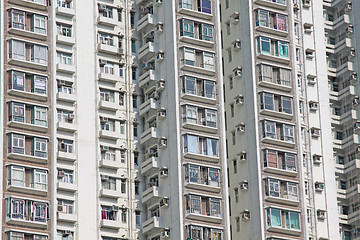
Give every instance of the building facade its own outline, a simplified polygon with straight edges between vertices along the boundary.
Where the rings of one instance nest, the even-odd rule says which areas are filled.
[[[1,7],[1,108],[1,162],[2,166],[1,239],[18,240],[32,239],[36,240],[53,239],[65,240],[82,239],[120,240],[129,239],[151,240],[170,239],[229,239],[225,145],[223,106],[219,1],[107,0],[81,1],[69,0],[1,0]]]

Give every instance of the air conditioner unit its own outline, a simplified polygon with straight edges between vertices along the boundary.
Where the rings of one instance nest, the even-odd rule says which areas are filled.
[[[360,152],[360,145],[356,147],[356,154],[359,154]]]
[[[357,80],[358,74],[357,76],[357,72],[353,72],[351,75],[351,80]]]
[[[107,175],[101,175],[101,180],[109,180],[109,176]]]
[[[309,102],[309,106],[310,110],[315,111],[318,109],[318,103],[316,102]]]
[[[157,84],[157,90],[160,91],[164,90],[165,88],[165,82],[163,81],[158,81]]]
[[[325,219],[325,215],[326,211],[322,210],[317,210],[317,215],[318,219]]]
[[[348,1],[345,8],[345,12],[350,12],[352,9],[352,3],[349,1]]]
[[[158,52],[156,55],[156,60],[159,61],[163,61],[164,59],[164,53],[162,52]]]
[[[353,26],[352,25],[348,25],[350,26],[346,27],[346,33],[348,34],[352,34],[353,32]]]
[[[169,238],[170,236],[170,231],[168,230],[164,230],[166,231],[162,231],[161,234],[161,238]]]
[[[165,111],[162,111],[158,112],[158,117],[161,118],[165,118],[166,116],[166,112]]]
[[[320,182],[315,182],[315,190],[318,191],[323,191],[324,189],[324,183]]]
[[[137,118],[135,116],[132,120],[133,122],[137,122]]]
[[[242,75],[242,69],[243,68],[239,67],[237,68],[232,72],[234,72],[234,76],[237,77],[241,77]]]
[[[360,128],[360,122],[355,122],[354,125],[354,130],[359,130]]]
[[[293,8],[296,12],[297,11],[299,10],[299,6],[298,3],[294,3]]]
[[[356,96],[353,100],[353,105],[355,105],[359,104],[359,97]]]
[[[65,171],[61,170],[59,170],[58,173],[58,177],[61,178],[65,176]]]
[[[108,118],[106,117],[104,117],[100,116],[100,122],[103,123],[104,123],[108,122]]]
[[[99,10],[102,11],[106,10],[107,6],[102,4],[99,5]]]
[[[68,113],[68,118],[69,120],[73,120],[75,117],[75,115],[70,113],[69,115]]]
[[[100,65],[103,66],[107,64],[107,60],[101,59],[100,61]]]
[[[159,171],[160,177],[167,177],[168,175],[168,169],[163,169]]]
[[[156,33],[163,32],[163,24],[162,23],[158,23],[156,26],[156,27],[155,31],[158,32]]]
[[[234,40],[233,46],[235,50],[237,50],[241,49],[241,41],[240,40],[236,40],[235,42]]]
[[[245,131],[245,124],[241,123],[243,124],[238,125],[236,128],[236,132],[239,133],[244,133]]]
[[[313,163],[317,164],[321,163],[322,156],[320,155],[314,154],[313,157]]]
[[[66,236],[71,235],[72,232],[70,230],[66,230],[63,232],[63,236]]]
[[[312,137],[319,137],[320,135],[320,129],[318,128],[311,128],[311,131]]]
[[[244,210],[241,214],[241,218],[246,221],[250,219],[250,214],[249,210]]]
[[[63,86],[66,85],[66,81],[64,80],[60,80],[59,79],[58,84]]]
[[[159,147],[162,148],[167,146],[167,139],[161,139],[158,144]]]
[[[101,146],[100,149],[101,147],[101,152],[104,152],[109,150],[109,147],[107,146]]]
[[[58,205],[57,208],[58,213],[59,212],[63,212],[64,210],[64,206],[62,205]]]
[[[242,181],[244,182],[240,183],[240,189],[243,190],[248,190],[248,182],[246,181]]]
[[[146,149],[145,151],[145,155],[153,155],[154,154],[154,150],[152,149]]]
[[[160,201],[160,207],[168,207],[169,206],[169,202],[168,198],[162,198]]]
[[[247,157],[246,153],[247,152],[243,151],[238,155],[239,161],[246,161]]]
[[[60,151],[65,151],[66,147],[65,143],[60,143]]]
[[[238,95],[235,99],[235,104],[243,104],[244,103],[244,99],[242,95]]]
[[[162,0],[155,0],[155,5],[158,5],[162,3],[164,1]]]

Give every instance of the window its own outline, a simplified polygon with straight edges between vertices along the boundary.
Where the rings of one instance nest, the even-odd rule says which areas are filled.
[[[184,48],[184,64],[186,65],[195,66],[195,50],[193,49],[188,48]]]
[[[267,211],[267,222],[268,226],[275,227],[285,228],[287,229],[300,230],[300,214],[297,212],[290,211],[277,209],[273,208],[268,208]]]
[[[267,121],[263,121],[263,130],[264,136],[265,138],[269,138],[276,139],[276,124],[275,122]]]
[[[121,221],[124,223],[128,222],[127,221],[127,209],[122,209],[121,214]]]
[[[229,79],[229,86],[230,90],[233,89],[233,77],[230,76]]]
[[[187,212],[190,213],[197,214],[201,214],[201,200],[200,196],[187,196],[188,200]]]
[[[99,15],[107,18],[113,18],[113,8],[109,6],[105,6],[107,7],[104,9],[100,7],[102,7],[105,5],[99,5]]]
[[[126,179],[121,179],[121,193],[126,193]]]
[[[108,179],[103,179],[101,180],[102,184],[102,188],[107,190],[111,190],[116,191],[116,179],[111,177],[108,177]]]
[[[281,111],[286,113],[288,114],[292,114],[292,99],[290,97],[286,97],[282,96],[281,99]]]
[[[226,22],[226,27],[227,35],[230,35],[231,33],[230,22]]]
[[[73,36],[72,35],[71,25],[68,25],[57,23],[57,31],[58,35],[69,37]]]
[[[188,94],[196,95],[196,79],[192,77],[186,76],[184,78],[184,91],[187,95]]]
[[[281,41],[277,41],[275,46],[275,50],[276,56],[281,57],[288,58],[289,56],[289,52],[288,50],[289,46],[287,45],[290,45],[286,42]]]
[[[256,13],[256,26],[269,27],[270,25],[269,16],[269,12],[265,10],[259,9]]]
[[[133,126],[134,137],[138,137],[138,126],[139,125],[135,124]]]
[[[215,87],[215,82],[205,80],[204,85],[204,90],[205,94],[204,97],[215,99],[216,98]]]
[[[126,151],[124,150],[120,150],[120,159],[121,163],[125,163],[126,153]]]
[[[74,172],[70,170],[59,170],[59,172],[61,171],[63,175],[62,179],[61,177],[61,182],[73,184],[74,182]]]
[[[58,206],[62,206],[62,211],[57,211],[60,212],[68,214],[74,214],[74,203],[73,201],[58,199]]]
[[[201,24],[199,31],[199,37],[201,40],[212,41],[213,41],[213,26],[211,25],[205,24]]]
[[[236,204],[239,200],[239,192],[238,188],[235,188],[234,190],[235,200]]]
[[[186,106],[183,106],[183,121],[186,123],[190,123],[197,124],[198,122],[198,111],[197,107],[188,105],[184,105]]]
[[[234,160],[233,161],[234,174],[238,173],[237,172],[237,163],[236,159]]]
[[[211,0],[198,0],[198,11],[209,14],[211,14]]]
[[[68,53],[61,52],[57,52],[57,63],[68,65],[72,65],[72,54]]]
[[[25,60],[25,43],[21,41],[16,40],[12,40],[10,41],[9,42],[9,58],[17,59],[21,60]]]
[[[230,113],[231,117],[234,117],[234,104],[230,104]]]
[[[139,155],[138,152],[134,152],[134,165],[137,166],[138,166],[138,159]]]
[[[57,240],[74,240],[74,233],[72,232],[71,231],[69,235],[67,232],[66,232],[62,230],[58,230],[57,233]]]
[[[262,37],[258,37],[257,40],[257,49],[258,53],[263,54],[271,54],[271,42],[270,38]]]
[[[282,128],[283,132],[281,133],[283,133],[282,140],[288,142],[294,143],[295,142],[294,133],[294,127],[293,125],[283,124]]]
[[[10,185],[21,186],[25,187],[25,169],[24,167],[16,166],[10,166],[9,174],[8,178],[10,181]]]
[[[139,195],[139,189],[140,185],[139,187],[140,183],[139,181],[135,181],[134,184],[135,195]]]
[[[179,0],[179,8],[192,9],[193,7],[193,0]]]
[[[269,196],[276,197],[280,197],[280,181],[275,179],[268,179],[269,189]]]
[[[106,64],[102,65],[100,65],[100,72],[102,73],[114,75],[114,64],[107,62]]]
[[[42,34],[46,34],[47,26],[47,18],[44,16],[39,15],[35,14],[33,16],[33,26],[32,30],[33,32]]]
[[[36,138],[38,137],[34,138],[34,156],[45,158],[47,157],[47,140],[42,138]]]
[[[11,71],[9,75],[10,75],[9,88],[10,89],[18,90],[23,91],[25,90],[25,74],[20,72],[12,71]]]
[[[273,111],[275,110],[274,101],[274,95],[270,93],[262,93],[262,96],[260,100],[261,100],[261,109],[271,110]]]
[[[287,185],[287,198],[291,200],[296,200],[296,202],[299,198],[298,193],[298,184],[294,183],[293,183],[288,182]]]
[[[47,126],[47,108],[42,107],[34,106],[33,115],[33,124],[41,126]]]
[[[137,210],[135,212],[136,225],[140,225],[141,223],[141,212]]]
[[[47,47],[44,46],[34,45],[32,46],[31,47],[31,60],[32,62],[44,65],[47,64]]]
[[[236,145],[236,137],[235,132],[233,132],[231,133],[232,137],[232,144],[235,145]]]
[[[200,183],[200,167],[195,165],[186,165],[186,171],[185,176],[186,182],[196,183]]]
[[[267,149],[267,150],[264,151],[264,165],[265,167],[278,168],[277,153],[276,151]]]
[[[100,98],[102,101],[111,102],[115,102],[115,98],[114,95],[115,95],[114,91],[107,90],[103,89],[100,89]]]
[[[217,111],[215,110],[209,109],[205,109],[206,121],[206,126],[213,127],[215,128],[217,124],[217,119],[216,114],[217,116]]]
[[[225,5],[227,10],[229,7],[229,1],[231,0],[225,0]]]
[[[9,105],[9,121],[24,122],[25,122],[25,104],[20,103],[10,102]]]
[[[73,151],[73,141],[69,140],[59,139],[58,142],[59,142],[59,146],[58,147],[59,151],[63,152],[72,153]]]
[[[107,45],[114,46],[114,40],[113,35],[112,35],[105,33],[99,33],[98,35],[98,39],[99,43]]]
[[[101,154],[101,159],[104,160],[110,161],[114,161],[116,160],[116,156],[115,151],[113,148],[108,148],[110,149],[106,151],[102,151]]]
[[[115,120],[109,120],[105,121],[101,121],[101,129],[106,131],[110,131],[114,132],[115,130]]]
[[[285,165],[284,169],[289,171],[293,171],[296,172],[296,159],[295,154],[289,153],[285,153]]]
[[[9,17],[11,22],[10,25],[13,28],[15,28],[24,30],[25,28],[25,12],[16,10],[11,10],[9,14],[10,15]]]
[[[43,170],[35,169],[33,175],[33,188],[44,190],[47,190],[47,171]]]
[[[276,19],[274,28],[279,30],[282,31],[287,31],[286,16],[281,14],[276,14]]]
[[[132,97],[133,103],[133,108],[135,108],[135,110],[138,106],[137,105],[137,95],[133,95]]]
[[[232,53],[231,49],[229,49],[227,50],[228,56],[228,62],[232,62]]]
[[[35,75],[34,76],[32,84],[32,92],[35,93],[46,95],[47,84],[46,77]]]
[[[25,154],[25,137],[24,135],[16,134],[10,134],[9,137],[9,143],[10,149],[9,147],[9,152],[20,154]]]
[[[187,152],[199,154],[199,138],[197,136],[193,135],[185,135],[184,138],[184,152]]]
[[[10,214],[11,218],[24,219],[26,214],[25,215],[25,211],[26,205],[25,207],[25,202],[24,200],[16,199],[11,199],[10,207],[11,209]]]
[[[136,40],[132,39],[131,42],[131,49],[132,53],[136,53]]]
[[[181,21],[180,19],[180,36],[194,37],[194,22],[189,20],[182,19]]]
[[[214,55],[215,54],[211,53],[204,52],[203,55],[203,68],[211,70],[214,70],[215,69],[214,60]]]
[[[57,0],[57,6],[67,8],[71,8],[71,1],[65,0]]]

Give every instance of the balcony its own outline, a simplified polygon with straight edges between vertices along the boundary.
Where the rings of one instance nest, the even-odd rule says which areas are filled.
[[[35,188],[33,183],[31,183],[27,185],[29,186],[25,186],[9,185],[7,186],[7,190],[10,191],[23,193],[27,194],[31,194],[41,196],[47,196],[48,192],[47,187],[46,185],[45,189],[41,188]]]
[[[116,83],[120,81],[121,80],[119,76],[112,74],[103,73],[99,73],[98,76],[99,80],[106,82],[112,83]]]
[[[77,129],[76,125],[72,123],[64,122],[63,123],[62,121],[57,123],[57,130],[65,131],[68,132],[72,132],[72,133],[76,131]]]
[[[146,71],[139,77],[139,87],[141,88],[148,84],[146,83],[152,82],[156,82],[158,79],[158,75],[157,71],[151,69]]]
[[[203,184],[190,182],[186,182],[185,185],[185,187],[193,189],[200,190],[208,192],[215,192],[219,193],[221,189],[220,188],[219,186],[215,186]]]
[[[9,0],[9,3],[11,3],[27,7],[36,9],[41,10],[46,10],[47,8],[46,4],[41,4],[36,2],[32,0]]]
[[[179,13],[194,17],[208,20],[211,20],[213,16],[214,15],[210,14],[195,10],[184,8],[179,8]]]
[[[9,64],[18,65],[16,66],[24,67],[28,68],[33,69],[44,71],[48,69],[47,63],[45,64],[36,63],[31,61],[26,60],[22,60],[18,59],[10,58],[8,61]]]
[[[153,186],[149,188],[144,191],[141,196],[142,198],[142,202],[143,204],[147,202],[147,201],[154,200],[156,201],[157,200],[161,198],[159,195],[159,187],[155,186]]]
[[[160,135],[158,128],[152,127],[150,127],[150,128],[144,131],[141,135],[141,144],[149,143],[147,144],[151,145],[154,144],[158,142],[161,136]]]
[[[114,55],[119,56],[119,54],[123,55],[124,54],[124,50],[122,48],[118,48],[118,47],[106,44],[99,43],[97,46],[97,50],[100,52]]]
[[[159,108],[159,104],[158,101],[153,98],[150,98],[140,105],[140,109],[139,113],[141,117],[147,113],[147,116],[152,116],[156,113]]]
[[[56,14],[59,15],[67,17],[73,17],[75,14],[75,9],[71,8],[59,7],[58,5],[56,8]]]
[[[77,98],[75,94],[71,94],[62,92],[58,92],[56,95],[57,101],[62,101],[72,103],[76,102],[76,98]]]
[[[8,92],[8,94],[15,96],[23,97],[31,99],[38,100],[45,102],[47,101],[47,94],[41,94],[32,92],[24,91],[13,89],[9,89]]]
[[[71,214],[67,213],[57,212],[57,220],[59,221],[71,223],[75,223],[77,220],[77,216],[75,214]]]
[[[117,20],[113,18],[109,18],[102,16],[98,16],[97,20],[98,24],[107,25],[105,26],[113,27],[117,26],[118,22]]]
[[[141,174],[146,174],[151,175],[149,174],[155,173],[159,171],[160,167],[159,159],[156,157],[150,157],[141,164]]]
[[[59,72],[70,74],[71,74],[75,73],[76,69],[74,65],[65,64],[61,63],[57,63],[56,67],[56,71]]]
[[[220,162],[219,161],[219,157],[217,156],[211,156],[200,154],[188,152],[186,153],[184,153],[184,157],[198,160],[208,161],[214,163]]]
[[[186,219],[187,218],[200,221],[215,223],[221,223],[222,221],[222,217],[206,216],[208,215],[203,214],[187,213],[186,215]]]
[[[72,161],[72,162],[76,161],[77,157],[75,153],[64,152],[62,151],[58,151],[57,155],[57,159],[67,161]]]
[[[12,153],[8,153],[7,156],[8,158],[13,159],[25,161],[37,163],[46,164],[48,161],[47,157],[39,157],[39,156],[23,154],[11,152]]]
[[[120,229],[121,225],[121,223],[119,221],[113,220],[102,219],[100,225],[101,223],[101,227],[104,228],[116,229]]]
[[[43,34],[34,32],[32,31],[16,28],[11,27],[11,28],[8,29],[8,32],[13,34],[18,35],[25,37],[32,38],[32,39],[45,40],[47,39],[47,34]]]
[[[101,100],[100,99],[99,108],[102,109],[117,112],[115,111],[119,110],[119,105],[114,102],[107,101]]]
[[[121,193],[119,191],[115,190],[104,189],[102,188],[100,192],[101,197],[111,198],[115,198],[116,199],[120,197],[121,195]]]
[[[157,48],[155,43],[153,42],[148,42],[139,49],[138,54],[138,59],[141,60],[145,61],[151,58],[152,57],[154,57],[157,51]]]
[[[287,9],[287,5],[285,4],[276,3],[278,2],[275,0],[276,1],[272,0],[255,0],[255,3],[261,5],[269,7],[276,8],[281,10],[285,10]]]
[[[154,28],[154,27],[156,23],[156,19],[154,15],[155,14],[150,14],[148,13],[138,21],[137,26],[137,31],[145,33],[149,31],[150,29]]]
[[[48,131],[48,127],[46,126],[37,125],[30,123],[21,122],[15,121],[9,121],[8,124],[8,126],[16,128],[29,130],[41,132],[46,132]]]
[[[104,168],[112,169],[116,169],[120,168],[121,163],[119,162],[121,161],[115,160],[116,161],[111,160],[101,159],[100,162],[100,166]]]
[[[70,37],[57,34],[56,39],[56,43],[58,43],[66,45],[73,46],[75,43],[75,39],[74,37]]]
[[[57,189],[60,190],[71,192],[76,192],[77,190],[77,185],[73,183],[69,183],[60,181],[58,182],[57,183]]]
[[[111,131],[101,130],[99,131],[99,135],[102,139],[103,138],[111,140],[118,140],[120,137],[118,132],[114,131]]]
[[[204,65],[202,64],[198,64],[193,66],[193,65],[184,64],[184,60],[182,60],[181,67],[182,70],[185,71],[193,72],[198,74],[202,74],[210,76],[215,76],[216,72],[215,71],[215,67],[213,66],[204,67]]]
[[[142,233],[148,235],[156,233],[162,231],[164,227],[162,222],[160,218],[161,217],[152,217],[142,223]]]
[[[45,222],[37,221],[31,221],[23,219],[18,218],[14,218],[6,217],[6,223],[10,225],[16,225],[22,227],[38,228],[43,229],[47,229],[48,225],[46,221]]]

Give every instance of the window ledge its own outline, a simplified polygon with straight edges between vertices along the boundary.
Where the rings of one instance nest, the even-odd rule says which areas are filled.
[[[289,147],[294,148],[295,146],[295,142],[289,142],[277,139],[270,138],[264,137],[263,139],[262,137],[262,142],[266,143],[275,144],[281,146]]]
[[[291,235],[300,236],[302,232],[300,229],[289,229],[280,227],[276,227],[270,226],[272,227],[267,227],[267,230],[271,232],[275,232],[287,234]]]
[[[299,200],[293,200],[285,198],[278,197],[266,196],[265,199],[267,201],[277,203],[286,204],[296,206],[300,205],[299,204]]]
[[[16,96],[24,97],[32,99],[39,100],[45,102],[47,101],[47,95],[45,94],[41,94],[35,93],[24,91],[13,89],[9,89],[8,92],[8,94]]]
[[[47,196],[48,190],[45,190],[28,187],[23,186],[9,185],[8,185],[7,188],[7,190],[15,192],[26,193],[41,196]]]
[[[38,70],[43,70],[43,71],[47,70],[48,67],[47,64],[43,64],[35,63],[30,61],[17,59],[11,58],[8,61],[9,64],[16,65],[18,66],[32,68]]]
[[[220,217],[216,217],[210,216],[199,214],[191,213],[187,213],[186,216],[186,218],[202,221],[204,221],[214,223],[220,223],[222,222],[222,218]]]
[[[208,41],[199,39],[186,36],[181,36],[180,39],[180,41],[188,43],[195,44],[201,46],[212,47],[214,46],[214,42],[212,41]]]
[[[198,11],[197,11],[190,9],[183,8],[179,8],[179,13],[180,13],[191,16],[205,19],[210,20],[211,20],[213,16],[214,15],[205,13]]]
[[[288,36],[288,31],[284,31],[269,27],[261,26],[256,26],[256,30],[258,31],[272,34],[284,37]]]
[[[48,161],[48,159],[46,158],[38,157],[30,155],[14,153],[8,153],[7,156],[8,158],[20,160],[31,162],[40,163],[45,163],[45,165]]]
[[[278,174],[289,176],[297,176],[297,172],[295,171],[291,171],[278,168],[264,167],[264,171],[267,172]]]
[[[9,27],[8,32],[13,34],[31,38],[41,40],[45,40],[47,39],[47,35],[45,34],[38,33],[26,30],[15,28],[10,28]]]
[[[40,132],[47,132],[48,130],[47,126],[41,126],[33,124],[21,122],[13,121],[9,121],[8,124],[8,126],[13,127],[24,129],[37,131]]]
[[[217,193],[221,191],[220,187],[219,187],[208,185],[196,183],[188,182],[186,184],[185,182],[185,187],[191,188],[194,189],[206,191],[213,192],[217,192]]]
[[[210,156],[199,154],[187,152],[188,153],[184,153],[184,157],[189,158],[191,158],[205,161],[214,162],[219,162],[219,157],[217,156]]]
[[[22,227],[26,226],[29,227],[33,227],[37,228],[46,229],[48,226],[47,222],[43,222],[29,221],[22,219],[11,218],[7,217],[6,219],[6,223],[9,224],[17,225]]]
[[[181,125],[185,128],[196,130],[200,130],[205,132],[214,133],[215,133],[219,130],[215,127],[211,127],[200,124],[189,123],[186,122]]]
[[[290,114],[282,112],[270,110],[265,109],[261,109],[260,112],[262,114],[272,116],[288,119],[292,119],[293,118],[293,114]]]

